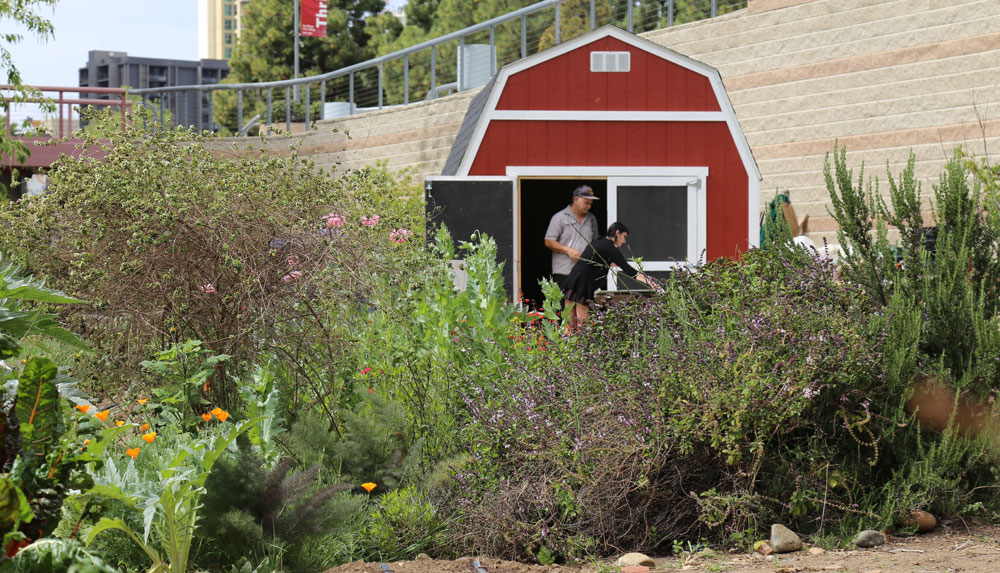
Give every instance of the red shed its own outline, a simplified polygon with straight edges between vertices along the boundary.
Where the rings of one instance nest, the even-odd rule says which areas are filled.
[[[639,258],[644,269],[656,276],[677,266],[740,253],[758,242],[759,172],[717,69],[612,26],[606,26],[502,68],[472,102],[441,176],[427,179],[427,219],[446,223],[457,239],[467,239],[473,230],[485,231],[497,240],[509,292],[538,297],[537,280],[548,275],[551,253],[544,247],[544,234],[550,217],[569,203],[572,189],[586,182],[600,199],[593,208],[602,232],[610,222],[621,221],[630,227],[628,256]]]

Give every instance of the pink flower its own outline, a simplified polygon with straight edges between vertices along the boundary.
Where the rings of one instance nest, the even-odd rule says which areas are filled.
[[[323,217],[326,222],[328,228],[339,228],[345,224],[344,218],[340,215],[331,212]]]
[[[413,233],[407,229],[403,228],[398,228],[392,230],[389,237],[390,240],[397,243],[406,243],[413,234]]]
[[[293,256],[287,259],[287,263],[289,267],[293,268],[298,265],[298,263],[297,258]]]
[[[203,285],[200,287],[203,292],[207,294],[215,293],[216,292],[216,288],[210,283]]]
[[[287,283],[292,281],[301,277],[303,273],[300,271],[292,271],[285,275],[282,280]]]
[[[370,217],[361,216],[361,224],[365,226],[374,226],[378,224],[380,218],[379,215],[373,215]]]

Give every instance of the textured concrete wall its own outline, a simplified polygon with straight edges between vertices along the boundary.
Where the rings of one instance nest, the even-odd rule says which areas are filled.
[[[847,147],[850,165],[866,164],[866,174],[885,180],[886,162],[894,174],[902,170],[911,149],[917,156],[917,172],[927,194],[951,151],[960,145],[979,155],[1000,153],[1000,0],[750,0],[748,9],[718,18],[648,33],[647,38],[719,69],[764,178],[761,185],[762,201],[770,200],[776,190],[788,191],[800,216],[810,214],[810,236],[835,242],[835,224],[827,214],[828,198],[822,171],[825,153],[832,151],[836,140]],[[464,93],[434,101],[319,123],[320,130],[301,137],[304,153],[313,154],[321,164],[354,167],[384,160],[392,169],[412,168],[417,179],[440,172],[473,93]],[[267,147],[287,148],[287,139],[270,141]]]
[[[748,10],[717,19],[650,33],[649,39],[719,68],[763,176],[762,201],[770,200],[776,190],[788,191],[799,216],[810,214],[810,236],[835,242],[835,222],[826,214],[829,201],[822,171],[825,153],[832,151],[836,141],[847,147],[849,165],[866,165],[865,176],[878,176],[885,192],[886,164],[895,175],[902,171],[911,149],[916,156],[916,172],[927,195],[953,149],[959,145],[979,155],[1000,153],[1000,4],[995,0],[750,0]]]

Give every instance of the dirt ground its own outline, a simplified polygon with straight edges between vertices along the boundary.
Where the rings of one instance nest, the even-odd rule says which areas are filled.
[[[872,549],[833,550],[817,556],[810,555],[806,550],[777,556],[771,561],[759,555],[742,553],[731,554],[708,551],[692,555],[658,558],[653,572],[684,571],[764,573],[785,573],[839,571],[847,573],[928,573],[961,572],[990,573],[1000,571],[1000,527],[991,525],[965,525],[959,523],[940,527],[930,533],[911,537],[890,537],[885,545]],[[612,562],[575,566],[541,566],[479,558],[480,564],[488,573],[611,573],[617,571]],[[396,573],[473,573],[472,556],[455,560],[419,560],[388,563],[389,568]],[[326,573],[382,573],[381,564],[356,562],[340,566]]]

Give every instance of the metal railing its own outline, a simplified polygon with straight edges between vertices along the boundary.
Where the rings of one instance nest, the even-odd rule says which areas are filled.
[[[51,135],[61,138],[68,135],[72,132],[73,106],[113,107],[120,107],[122,126],[124,131],[126,123],[126,110],[134,103],[127,99],[127,90],[123,88],[106,88],[81,86],[75,87],[32,86],[29,88],[43,94],[47,92],[56,92],[59,96],[52,98],[43,96],[37,97],[27,97],[8,95],[2,92],[10,92],[16,88],[12,85],[0,85],[0,98],[6,102],[8,109],[5,118],[5,134],[13,136],[10,104],[15,103],[41,103],[54,105],[58,111],[57,123]],[[101,95],[118,96],[118,99],[76,98],[66,98],[64,94],[68,92],[84,95]],[[31,135],[50,135],[45,133]]]
[[[169,101],[188,101],[187,93],[200,93],[208,115],[199,112],[193,127],[215,131],[216,97],[230,100],[224,102],[230,113],[235,109],[235,116],[222,120],[231,123],[235,119],[235,132],[243,136],[262,118],[262,128],[270,129],[281,106],[286,131],[292,131],[293,118],[304,122],[307,131],[314,119],[323,119],[431,99],[450,91],[461,91],[482,86],[502,66],[606,24],[615,24],[636,33],[716,16],[746,7],[748,0],[631,0],[614,11],[605,3],[589,0],[543,0],[532,5],[446,35],[383,56],[330,72],[296,79],[266,82],[176,86],[130,90],[130,94],[142,96],[144,104],[149,100],[157,101],[161,122],[165,123]],[[243,124],[246,108],[260,117]],[[297,98],[292,90],[299,87],[301,95]],[[316,87],[318,98],[312,99]]]

